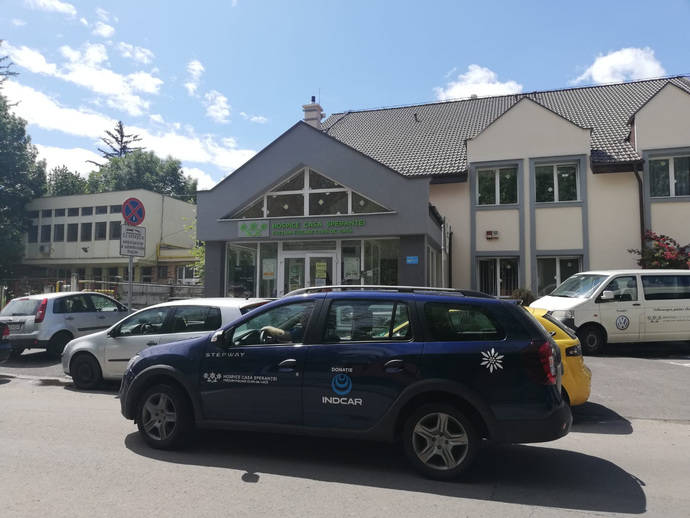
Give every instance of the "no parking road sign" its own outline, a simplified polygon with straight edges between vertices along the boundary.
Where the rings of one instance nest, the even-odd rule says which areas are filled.
[[[127,225],[134,226],[140,225],[144,221],[145,215],[145,209],[143,204],[138,198],[129,198],[123,203],[122,210],[122,215]]]

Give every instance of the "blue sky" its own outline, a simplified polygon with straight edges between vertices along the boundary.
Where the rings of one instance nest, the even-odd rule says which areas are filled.
[[[326,114],[347,110],[428,102],[479,95],[495,95],[690,73],[688,60],[690,0],[657,2],[615,1],[544,2],[374,1],[265,1],[253,0],[199,1],[131,1],[3,0],[0,21],[1,54],[9,54],[20,75],[5,84],[2,93],[18,104],[14,110],[29,122],[28,130],[50,167],[63,163],[86,175],[100,136],[118,120],[143,137],[143,145],[162,156],[169,154],[182,160],[185,171],[199,180],[200,188],[207,188],[243,163],[302,117],[301,105],[317,94]]]

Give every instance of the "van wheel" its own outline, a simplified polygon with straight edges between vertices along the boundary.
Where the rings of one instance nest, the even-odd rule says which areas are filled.
[[[72,340],[73,338],[71,334],[67,332],[59,332],[51,338],[48,344],[47,349],[50,355],[54,356],[59,358],[68,342]]]
[[[590,325],[581,328],[577,331],[577,335],[580,341],[584,353],[590,355],[597,355],[602,353],[605,345],[606,345],[606,339],[602,330],[595,326]]]
[[[479,447],[480,439],[471,421],[455,407],[449,404],[426,404],[418,408],[406,421],[403,432],[403,444],[406,455],[415,469],[429,478],[440,480],[449,480],[460,476],[472,463]]]
[[[81,353],[72,360],[70,367],[70,372],[75,385],[78,389],[88,390],[96,388],[102,383],[102,374],[100,366],[95,357],[88,353]]]

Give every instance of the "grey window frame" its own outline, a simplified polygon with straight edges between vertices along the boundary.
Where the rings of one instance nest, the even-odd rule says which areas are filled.
[[[516,164],[515,166],[505,165],[507,166],[483,167],[485,168],[477,167],[476,172],[477,178],[475,184],[475,197],[477,206],[485,207],[500,206],[506,207],[515,206],[520,203],[519,172],[519,168]],[[517,199],[511,202],[501,203],[500,196],[500,184],[501,180],[500,175],[500,170],[510,169],[514,170],[515,191]],[[479,196],[479,177],[480,173],[490,171],[494,173],[494,189],[495,203],[481,203]]]
[[[690,194],[675,194],[676,187],[675,174],[675,160],[681,158],[686,158],[690,159],[690,155],[686,154],[670,154],[672,155],[655,156],[649,158],[649,168],[650,173],[649,178],[649,195],[652,200],[675,198],[687,198]],[[669,195],[652,195],[652,187],[651,168],[652,162],[660,161],[664,160],[668,161],[669,168],[668,172],[669,190]]]
[[[94,240],[101,241],[103,240],[107,240],[108,235],[107,233],[108,229],[107,226],[107,222],[104,221],[94,222]],[[103,237],[99,237],[99,228],[100,228],[104,229],[102,233]]]
[[[557,204],[570,203],[577,203],[582,201],[581,186],[580,174],[581,174],[579,161],[564,161],[562,162],[556,161],[554,162],[535,163],[533,171],[535,188],[534,190],[535,196],[534,203],[538,205],[553,203]],[[576,190],[576,199],[572,200],[560,200],[560,196],[558,184],[558,168],[564,166],[575,166]],[[554,184],[554,199],[549,201],[537,201],[536,196],[536,192],[538,191],[536,169],[542,167],[551,167]]]

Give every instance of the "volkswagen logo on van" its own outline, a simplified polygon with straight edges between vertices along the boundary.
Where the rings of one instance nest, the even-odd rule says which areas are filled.
[[[615,323],[618,330],[626,330],[629,326],[630,322],[628,317],[624,315],[622,315],[617,318]]]
[[[346,374],[341,373],[334,376],[332,380],[331,385],[333,392],[338,395],[342,396],[346,395],[350,393],[352,389],[352,381],[350,377]]]

